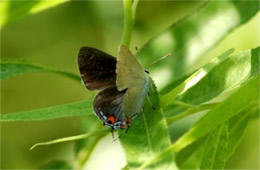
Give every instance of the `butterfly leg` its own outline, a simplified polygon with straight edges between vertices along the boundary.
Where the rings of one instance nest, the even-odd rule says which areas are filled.
[[[125,135],[127,133],[130,127],[130,125],[128,125],[125,131]]]
[[[113,138],[114,140],[114,128],[111,128],[112,139]]]

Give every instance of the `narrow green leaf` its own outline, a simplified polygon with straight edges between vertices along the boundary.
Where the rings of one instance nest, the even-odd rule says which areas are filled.
[[[59,74],[73,79],[77,81],[81,81],[81,79],[79,75],[72,73],[45,66],[32,63],[27,61],[15,60],[2,60],[0,64],[1,64],[0,80],[3,80],[16,76],[26,73],[31,72],[51,72]]]
[[[60,118],[66,117],[81,116],[91,116],[95,114],[93,114],[92,105],[92,101],[82,101],[74,103],[59,105],[51,107],[43,108],[30,111],[12,113],[2,114],[0,114],[0,122],[6,122],[23,121],[27,121],[46,120]]]
[[[226,160],[226,156],[228,148],[229,137],[228,130],[228,124],[229,123],[225,122],[212,132],[210,134],[208,137],[208,139],[204,150],[201,162],[200,169],[224,169],[225,164]]]
[[[248,124],[253,117],[252,117],[255,112],[258,116],[259,114],[259,108],[252,108],[243,111],[230,119],[229,120],[228,128],[229,132],[228,131],[229,137],[228,148],[227,150],[226,157],[225,161],[227,161],[230,157],[236,148],[239,144],[244,135],[247,128]],[[176,162],[179,168],[184,169],[198,169],[200,165],[197,163],[201,162],[201,157],[203,152],[202,152],[205,146],[206,139],[207,136],[199,139],[180,151],[176,156]],[[214,140],[212,143],[214,144]],[[210,133],[211,134],[214,132]]]
[[[249,106],[252,107],[258,105],[259,99],[259,95],[257,92],[259,89],[259,76],[248,81],[248,83],[243,86],[223,102],[214,109],[212,110],[208,113],[198,122],[172,146],[172,150],[177,151],[178,151],[185,147],[189,144],[195,141],[201,137],[205,135],[218,126],[223,122],[227,120],[233,116],[239,113],[243,110],[248,108]]]
[[[129,130],[126,135],[124,132],[120,132],[121,137],[120,138],[121,143],[125,150],[128,164],[127,163],[128,168],[132,169],[136,169],[138,167],[144,162],[150,159],[161,152],[165,148],[170,147],[170,140],[166,123],[165,119],[164,119],[161,111],[160,104],[157,91],[155,85],[149,90],[149,95],[150,103],[147,98],[144,103],[143,109],[144,111],[138,115],[136,119],[132,121],[131,126]],[[153,162],[149,169],[177,169],[174,162],[173,155],[169,155],[169,156],[160,161]],[[152,105],[155,109],[153,111]]]
[[[226,159],[228,160],[235,150],[241,141],[245,133],[249,123],[252,119],[255,113],[258,115],[259,115],[259,107],[253,107],[243,111],[239,114],[233,117],[229,120],[229,142],[227,154]]]
[[[103,130],[98,130],[84,134],[80,135],[73,136],[61,138],[45,142],[42,142],[34,144],[30,149],[31,150],[37,147],[38,146],[48,145],[60,143],[65,142],[79,140],[87,138],[92,136],[101,135],[107,134],[110,131],[107,129],[101,129]]]
[[[21,1],[6,0],[2,0],[1,4],[0,5],[0,11],[1,17],[0,28],[1,28],[7,24],[11,23],[20,19],[27,15],[39,12],[58,5],[67,1],[69,0],[49,0]]]
[[[246,83],[234,93],[223,102],[214,109],[210,111],[200,120],[186,133],[180,138],[172,145],[166,149],[160,154],[145,162],[141,167],[143,168],[149,166],[153,162],[174,152],[178,152],[190,144],[194,142],[202,137],[206,135],[219,126],[225,121],[238,114],[242,111],[251,107],[259,108],[259,76],[253,78]]]
[[[204,59],[201,57],[222,40],[232,31],[241,25],[249,21],[259,10],[259,1],[231,1],[228,0],[224,1],[210,1],[205,4],[199,10],[195,11],[187,17],[174,24],[162,33],[155,37],[150,41],[139,51],[137,55],[146,66],[156,59],[169,53],[172,53],[168,60],[150,68],[151,76],[159,86],[161,88],[192,72],[198,67],[194,65]],[[165,73],[162,82],[162,73]],[[149,58],[149,60],[145,59]]]

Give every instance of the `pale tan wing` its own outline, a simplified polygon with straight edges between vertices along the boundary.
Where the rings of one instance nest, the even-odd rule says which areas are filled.
[[[121,44],[119,51],[119,55],[117,59],[117,67],[116,71],[117,75],[117,79],[116,82],[118,90],[121,91],[121,90],[135,86],[142,86],[144,82],[146,75],[143,68],[140,64],[136,58],[131,52],[128,48],[122,45]]]
[[[125,94],[123,102],[123,109],[124,115],[126,119],[131,118],[136,114],[141,112],[142,110],[144,100],[151,86],[151,81],[147,74],[146,77],[144,80],[144,84],[141,86],[135,86],[128,88]]]

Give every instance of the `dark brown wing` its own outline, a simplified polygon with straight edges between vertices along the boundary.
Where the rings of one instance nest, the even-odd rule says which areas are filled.
[[[118,91],[116,86],[114,87],[108,88],[102,91],[97,94],[94,100],[93,107],[94,105],[94,110],[98,117],[107,125],[112,127],[116,129],[121,127],[120,126],[125,120],[124,121],[123,108],[123,98],[125,94],[126,90],[120,91]],[[113,116],[115,119],[115,123],[117,124],[106,124],[107,123],[107,119],[111,116]],[[117,125],[118,125],[118,127],[114,126]]]
[[[81,76],[83,81],[85,85],[89,90],[102,89],[117,85],[116,84],[116,58],[97,49],[90,47],[82,47],[78,55],[78,65]]]

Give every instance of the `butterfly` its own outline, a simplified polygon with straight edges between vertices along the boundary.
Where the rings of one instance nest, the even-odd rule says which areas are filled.
[[[128,130],[131,122],[142,110],[144,99],[147,95],[148,91],[151,86],[151,80],[149,76],[149,72],[143,68],[128,48],[122,45],[121,44],[119,51],[119,56],[116,58],[95,48],[85,46],[80,49],[78,56],[78,65],[82,80],[88,90],[101,90],[95,97],[93,104],[93,108],[97,116],[100,118],[104,125],[111,127],[113,132],[114,129],[124,129]]]

